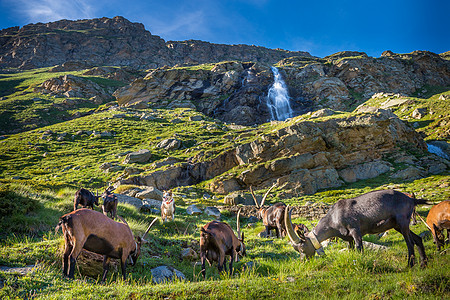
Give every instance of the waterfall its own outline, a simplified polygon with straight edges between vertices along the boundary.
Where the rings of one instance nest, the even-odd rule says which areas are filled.
[[[271,120],[283,121],[293,116],[293,112],[290,106],[289,102],[290,98],[288,92],[287,86],[277,68],[271,67],[274,77],[274,83],[270,88],[268,92],[267,101],[267,105],[271,114]]]

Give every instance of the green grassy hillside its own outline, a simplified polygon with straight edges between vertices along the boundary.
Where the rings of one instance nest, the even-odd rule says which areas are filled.
[[[199,253],[199,227],[211,220],[205,214],[195,217],[186,214],[186,207],[194,202],[200,206],[223,205],[223,194],[207,200],[203,199],[207,183],[173,189],[177,208],[175,222],[159,223],[149,233],[149,245],[145,246],[135,267],[128,267],[129,278],[123,282],[119,272],[112,269],[105,284],[100,283],[101,270],[87,276],[86,263],[79,263],[74,280],[63,279],[61,268],[63,240],[61,232],[53,232],[59,217],[72,210],[74,193],[80,187],[100,190],[124,174],[124,168],[105,173],[99,166],[107,162],[121,165],[127,151],[149,149],[153,155],[148,164],[135,163],[126,166],[143,170],[143,174],[157,170],[157,163],[169,157],[177,158],[181,162],[192,159],[207,160],[269,132],[287,126],[290,122],[266,124],[256,127],[232,127],[202,115],[203,121],[188,121],[199,113],[190,109],[109,109],[110,105],[99,105],[85,101],[70,110],[53,109],[63,99],[34,93],[34,87],[46,80],[66,73],[48,73],[46,68],[14,74],[2,74],[0,80],[0,117],[0,130],[17,129],[21,131],[2,136],[0,142],[0,267],[16,267],[35,266],[32,272],[24,275],[0,269],[0,298],[98,299],[111,298],[130,299],[236,299],[351,298],[383,299],[396,298],[445,299],[450,297],[450,257],[447,249],[439,254],[429,235],[425,235],[424,242],[430,264],[422,270],[418,265],[409,269],[406,264],[407,248],[402,236],[391,229],[387,236],[367,235],[364,240],[387,246],[387,250],[379,252],[367,249],[362,253],[345,250],[347,243],[333,240],[326,250],[327,255],[303,261],[286,239],[264,239],[256,236],[263,228],[261,220],[253,226],[247,226],[247,218],[240,219],[248,255],[235,264],[235,273],[231,276],[218,273],[216,266],[207,267],[207,280],[201,278],[199,265],[181,259],[181,248],[190,247]],[[353,197],[375,189],[395,188],[435,202],[450,199],[450,172],[443,173],[408,182],[391,179],[388,174],[316,193],[287,199],[281,198],[282,190],[278,188],[268,200],[269,204],[281,200],[290,205],[333,203],[340,199]],[[393,107],[394,112],[425,134],[425,139],[449,141],[448,129],[450,125],[448,100],[442,100],[440,95],[449,95],[448,89],[428,87],[427,93],[411,97],[401,105]],[[134,206],[120,203],[117,214],[125,218],[135,234],[142,234],[156,214],[139,212]],[[173,283],[152,284],[150,269],[165,264],[183,272],[187,280]],[[157,147],[159,141],[173,137],[181,141],[182,148],[168,151]],[[235,228],[235,215],[225,209],[221,219]],[[89,77],[100,84],[120,86],[126,84],[98,77]],[[412,119],[411,114],[417,108],[427,108],[428,114],[420,119]],[[427,231],[425,225],[420,222],[410,228],[417,234]],[[293,222],[303,222],[310,228],[319,221],[299,218]],[[369,100],[366,105],[381,106],[387,98]],[[425,218],[431,206],[419,206],[418,213]],[[350,114],[342,114],[310,120],[315,122]],[[392,160],[393,172],[404,166]],[[88,111],[88,115],[73,118],[74,114]],[[290,121],[309,120],[308,115]],[[82,71],[70,73],[81,77]]]

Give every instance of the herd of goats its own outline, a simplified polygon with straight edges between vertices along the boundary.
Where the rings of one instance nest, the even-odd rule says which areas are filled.
[[[403,193],[395,190],[383,190],[373,191],[354,198],[341,200],[335,203],[326,214],[310,232],[304,224],[291,224],[291,210],[284,203],[280,202],[268,207],[263,205],[273,186],[265,194],[259,204],[251,187],[249,188],[258,209],[258,218],[262,219],[267,235],[274,229],[278,238],[287,235],[294,249],[306,257],[313,257],[316,252],[320,255],[324,253],[321,242],[333,237],[338,237],[349,242],[349,248],[356,247],[359,251],[363,250],[362,237],[367,234],[378,234],[393,228],[403,235],[408,248],[408,265],[413,266],[415,261],[414,252],[414,244],[418,247],[422,268],[426,265],[427,259],[421,237],[412,232],[409,227],[411,219],[419,215],[414,211],[417,204],[430,204],[425,200],[415,198],[414,194]],[[73,279],[77,256],[84,249],[104,256],[102,281],[106,280],[110,259],[120,259],[122,275],[125,280],[127,260],[133,266],[139,257],[142,245],[146,243],[145,237],[158,218],[153,220],[142,237],[135,237],[126,221],[117,214],[118,199],[109,188],[100,196],[82,188],[76,192],[74,202],[74,211],[60,217],[56,230],[62,228],[65,244],[65,248],[62,261],[63,265],[63,275]],[[203,277],[205,277],[205,261],[217,262],[219,272],[226,271],[226,256],[230,256],[229,271],[231,275],[233,261],[238,261],[240,256],[245,256],[244,234],[240,230],[240,209],[237,215],[237,237],[229,224],[218,221],[212,221],[200,228],[200,253]],[[438,250],[445,245],[444,229],[449,239],[450,221],[450,201],[448,200],[433,206],[428,215],[425,224],[431,232]],[[171,191],[165,191],[161,207],[161,217],[163,222],[174,219],[175,206]],[[101,196],[103,198],[102,213],[92,210]],[[114,221],[117,217],[121,222]],[[83,207],[78,210],[78,204]]]

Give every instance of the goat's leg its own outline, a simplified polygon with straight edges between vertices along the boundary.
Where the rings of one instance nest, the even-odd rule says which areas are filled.
[[[224,251],[220,250],[219,252],[218,263],[218,270],[220,274],[223,271],[225,259],[225,255]]]
[[[411,231],[410,232],[411,236],[414,243],[417,247],[418,249],[421,262],[421,266],[422,268],[426,266],[427,264],[427,259],[424,247],[422,240],[422,238]]]
[[[75,240],[74,244],[72,248],[71,254],[69,256],[69,266],[68,277],[70,278],[74,278],[74,274],[76,261],[77,258],[81,252],[84,244],[86,241],[86,239],[76,240],[76,237]]]
[[[66,241],[65,250],[63,256],[63,276],[68,276],[69,256],[72,250],[72,247],[69,245],[67,239]]]
[[[409,221],[408,219],[405,223],[407,224],[398,224],[398,227],[394,228],[396,230],[402,234],[404,238],[407,245],[408,253],[408,264],[411,268],[414,265],[415,261],[414,247],[414,243],[409,228]]]
[[[200,256],[201,260],[201,264],[202,268],[201,267],[201,272],[204,278],[206,278],[206,272],[205,267],[206,255],[205,251],[201,251]]]
[[[282,238],[282,232],[283,232],[281,224],[279,221],[279,220],[276,221],[277,229],[277,238]]]
[[[266,230],[266,237],[268,238],[270,235],[270,227],[269,226],[265,226]]]
[[[356,249],[360,252],[364,251],[363,250],[362,236],[360,231],[359,228],[351,228],[349,231],[350,236],[352,237],[356,246]]]
[[[109,270],[109,268],[110,258],[105,255],[104,254],[103,261],[103,270],[102,283],[106,281],[107,274]]]
[[[348,245],[348,249],[349,249],[353,250],[355,247],[355,243],[353,239],[347,242],[350,243]]]
[[[126,269],[127,257],[129,256],[127,256],[123,254],[122,253],[121,264],[121,268],[123,280],[126,280]]]

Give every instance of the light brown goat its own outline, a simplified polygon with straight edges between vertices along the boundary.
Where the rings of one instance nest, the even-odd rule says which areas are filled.
[[[161,206],[161,218],[163,222],[166,222],[168,218],[170,222],[174,220],[175,205],[174,200],[172,196],[172,191],[164,191],[163,196],[163,200]]]
[[[448,201],[443,201],[438,204],[433,206],[430,210],[427,217],[426,222],[433,236],[436,245],[439,252],[444,245],[445,239],[444,230],[447,229],[447,238],[449,238],[450,222],[450,200],[446,200]]]
[[[109,267],[109,262],[111,258],[120,259],[123,279],[126,280],[126,262],[129,257],[131,265],[135,264],[140,252],[141,247],[146,241],[144,238],[156,220],[155,218],[142,237],[138,237],[135,239],[131,230],[127,224],[114,221],[101,213],[88,209],[82,208],[62,216],[55,230],[57,231],[62,226],[65,243],[65,250],[63,256],[63,275],[73,279],[74,275],[74,269],[77,258],[83,248],[89,251],[99,254],[104,255],[103,266],[103,274],[102,281],[105,281]]]

